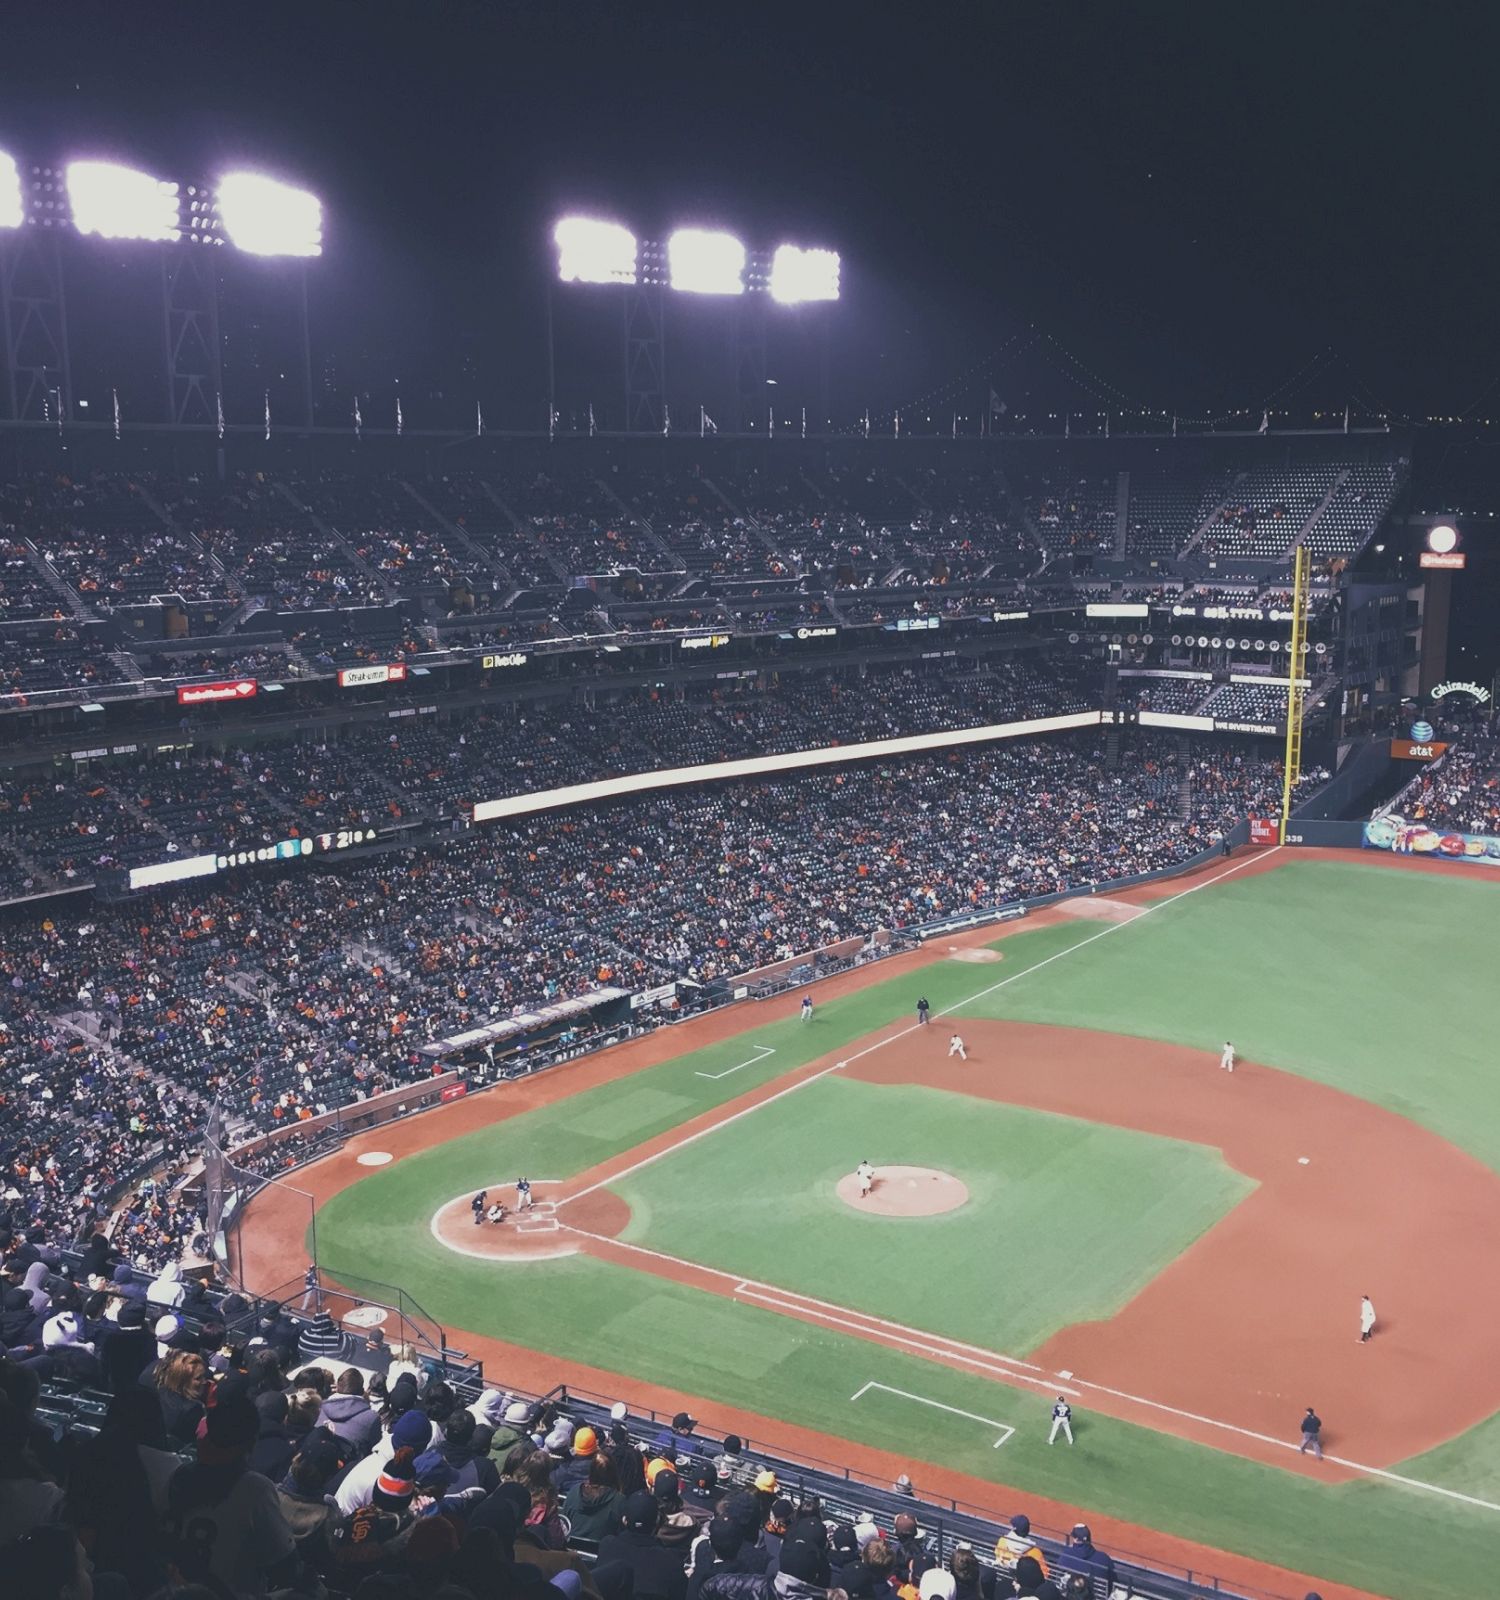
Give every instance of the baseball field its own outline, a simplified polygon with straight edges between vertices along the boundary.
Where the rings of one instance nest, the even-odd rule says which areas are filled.
[[[317,1200],[317,1255],[326,1277],[400,1284],[502,1383],[544,1388],[563,1380],[648,1404],[685,1404],[707,1424],[964,1500],[1064,1525],[1086,1512],[1099,1542],[1273,1592],[1435,1597],[1491,1593],[1500,1531],[1500,1086],[1499,884],[1462,865],[1286,850],[1239,858],[1150,891],[1083,901],[828,980],[804,1023],[797,994],[718,1012],[356,1139],[294,1180]],[[306,1212],[272,1190],[252,1203],[243,1229],[247,1262],[269,1282],[284,1282],[303,1257]],[[482,1187],[513,1199],[520,1174],[532,1178],[537,1210],[497,1228],[475,1228],[467,1202]],[[1074,1405],[1076,1445],[1047,1445],[1047,1415],[1059,1393]],[[1309,1404],[1324,1418],[1325,1460],[1298,1454],[1298,1421]],[[1379,1311],[1374,1338],[1359,1342],[1359,1299],[1368,1292]],[[863,1158],[877,1169],[868,1198],[849,1177]],[[1239,1052],[1234,1073],[1218,1067],[1225,1039]],[[948,1053],[956,1029],[969,1059]]]

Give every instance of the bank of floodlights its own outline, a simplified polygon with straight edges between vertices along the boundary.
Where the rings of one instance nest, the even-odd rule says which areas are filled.
[[[0,229],[63,230],[110,240],[227,245],[243,253],[269,257],[313,257],[322,253],[322,205],[313,194],[259,173],[239,171],[227,173],[214,184],[182,184],[121,163],[90,159],[74,160],[59,168],[20,165],[11,154],[0,150]]]
[[[66,193],[74,227],[80,233],[115,240],[171,241],[181,238],[179,186],[147,173],[111,162],[85,160],[71,162],[65,170]]]
[[[838,300],[840,292],[840,256],[832,250],[783,244],[770,253],[750,251],[740,239],[727,231],[687,226],[671,232],[664,245],[638,239],[626,226],[610,221],[571,215],[557,222],[552,236],[558,252],[557,275],[562,282],[594,284],[665,285],[678,292],[709,296],[733,296],[764,292],[783,305]]]
[[[791,304],[819,301],[833,301],[839,299],[840,257],[836,252],[819,248],[805,249],[792,245],[781,245],[774,251],[768,287],[773,298],[782,303]]]
[[[683,228],[675,231],[666,242],[670,287],[676,291],[710,295],[739,295],[745,292],[746,251],[742,241],[726,232],[696,228]]]
[[[320,201],[310,193],[260,174],[238,172],[225,175],[217,186],[216,201],[220,226],[231,244],[243,252],[263,256],[315,257],[322,252],[322,209]]]
[[[582,217],[568,217],[559,221],[554,230],[554,241],[558,250],[558,270],[561,281],[597,284],[621,283],[632,284],[638,282],[638,242],[629,229],[617,223]]]
[[[0,150],[0,228],[15,229],[22,227],[24,210],[20,174],[14,159],[6,152]]]

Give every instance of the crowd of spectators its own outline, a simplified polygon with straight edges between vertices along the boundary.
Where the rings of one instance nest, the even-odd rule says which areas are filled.
[[[1439,761],[1421,770],[1392,805],[1410,822],[1421,822],[1429,828],[1490,836],[1500,835],[1500,740],[1481,734],[1446,752]]]
[[[418,1347],[337,1330],[311,1271],[301,1315],[215,1286],[210,1273],[165,1263],[151,1275],[100,1231],[65,1258],[44,1227],[0,1213],[0,1570],[16,1600],[62,1600],[75,1594],[138,1600],[160,1593],[257,1600],[270,1594],[360,1600],[872,1600],[1104,1600],[1116,1586],[1116,1565],[1080,1523],[1062,1540],[1039,1542],[1024,1514],[990,1527],[970,1518],[982,1542],[945,1540],[919,1524],[917,1492],[904,1472],[889,1491],[845,1481],[827,1499],[733,1435],[705,1438],[687,1412],[649,1423],[624,1404],[579,1406],[564,1397],[530,1398],[445,1369]]]

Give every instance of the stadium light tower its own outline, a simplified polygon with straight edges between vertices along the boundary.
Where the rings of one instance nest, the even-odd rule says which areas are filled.
[[[713,295],[739,295],[745,293],[746,248],[738,238],[725,232],[695,228],[683,228],[675,231],[667,241],[667,250],[670,286],[674,291]]]
[[[253,172],[231,172],[220,179],[217,188],[217,207],[222,230],[236,249],[259,256],[314,257],[322,254],[322,204],[312,193]]]
[[[114,162],[72,161],[66,169],[66,190],[74,226],[79,233],[117,240],[175,241],[181,237],[178,185]]]
[[[836,252],[825,249],[806,249],[784,243],[776,248],[773,256],[768,286],[772,299],[784,304],[838,300],[840,286],[840,257]]]

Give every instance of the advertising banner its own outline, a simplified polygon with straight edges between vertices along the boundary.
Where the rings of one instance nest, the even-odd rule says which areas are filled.
[[[1267,846],[1274,845],[1278,842],[1279,818],[1261,818],[1252,816],[1248,819],[1249,831],[1249,843],[1253,846]]]
[[[1420,741],[1409,739],[1392,739],[1389,752],[1394,759],[1430,761],[1443,754],[1449,746],[1445,741]]]
[[[408,675],[405,663],[373,665],[343,669],[337,674],[340,687],[368,686],[382,683],[404,681]]]
[[[467,1092],[467,1082],[462,1080],[444,1086],[441,1090],[439,1098],[441,1102],[449,1102],[464,1097]]]
[[[1364,825],[1364,846],[1400,854],[1412,854],[1441,859],[1482,864],[1500,868],[1500,837],[1435,830],[1422,820],[1409,820],[1394,812],[1372,819]]]
[[[256,696],[258,685],[256,679],[239,679],[228,681],[180,685],[177,690],[177,700],[180,705],[186,705],[247,699]]]

